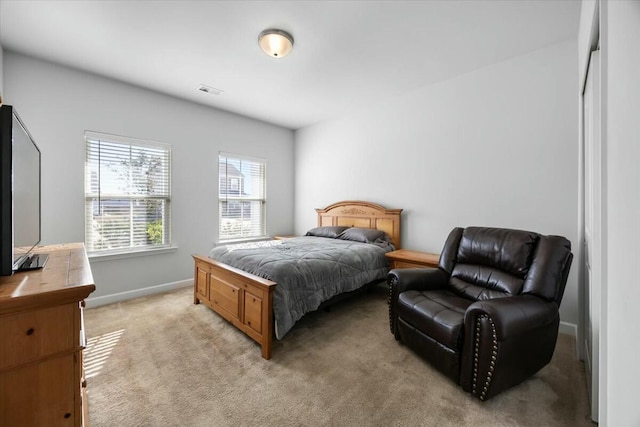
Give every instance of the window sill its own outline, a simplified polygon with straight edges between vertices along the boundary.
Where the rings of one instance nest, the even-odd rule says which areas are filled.
[[[97,253],[88,253],[88,257],[90,261],[95,262],[109,261],[121,259],[125,259],[139,257],[163,254],[176,252],[178,248],[177,246],[168,246],[159,248],[136,250],[132,250],[125,252]]]
[[[214,247],[217,246],[222,246],[230,244],[241,243],[246,243],[263,241],[272,240],[272,237],[268,236],[260,236],[262,237],[247,238],[235,239],[221,240],[215,243],[214,242]]]

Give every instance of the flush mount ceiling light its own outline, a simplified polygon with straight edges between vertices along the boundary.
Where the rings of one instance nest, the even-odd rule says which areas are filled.
[[[294,40],[290,34],[282,30],[274,29],[268,29],[261,32],[258,38],[259,45],[266,54],[275,58],[281,58],[289,54],[293,47]]]

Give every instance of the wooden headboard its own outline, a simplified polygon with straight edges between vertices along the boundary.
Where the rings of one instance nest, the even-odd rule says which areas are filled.
[[[342,201],[333,204],[322,209],[318,208],[316,210],[318,217],[318,226],[343,226],[378,229],[385,232],[392,240],[397,250],[400,249],[401,215],[402,209],[388,209],[376,204],[363,201]]]

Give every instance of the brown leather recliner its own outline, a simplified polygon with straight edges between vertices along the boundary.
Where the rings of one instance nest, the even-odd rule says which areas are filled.
[[[485,400],[533,375],[550,361],[556,345],[559,323],[559,308],[572,260],[571,245],[566,238],[558,236],[545,236],[527,231],[493,228],[468,227],[455,229],[449,234],[436,269],[394,269],[388,274],[390,293],[389,302],[390,328],[396,339],[405,344],[427,360],[435,367],[481,400]]]

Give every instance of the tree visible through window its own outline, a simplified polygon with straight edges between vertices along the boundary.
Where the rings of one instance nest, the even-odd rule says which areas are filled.
[[[124,252],[142,250],[170,245],[170,201],[171,197],[170,184],[171,150],[167,145],[116,136],[86,132],[85,193],[85,244],[89,252]]]
[[[266,198],[265,194],[266,180],[266,163],[262,160],[240,157],[236,155],[220,153],[219,158],[219,239],[223,240],[265,237],[265,218]]]

